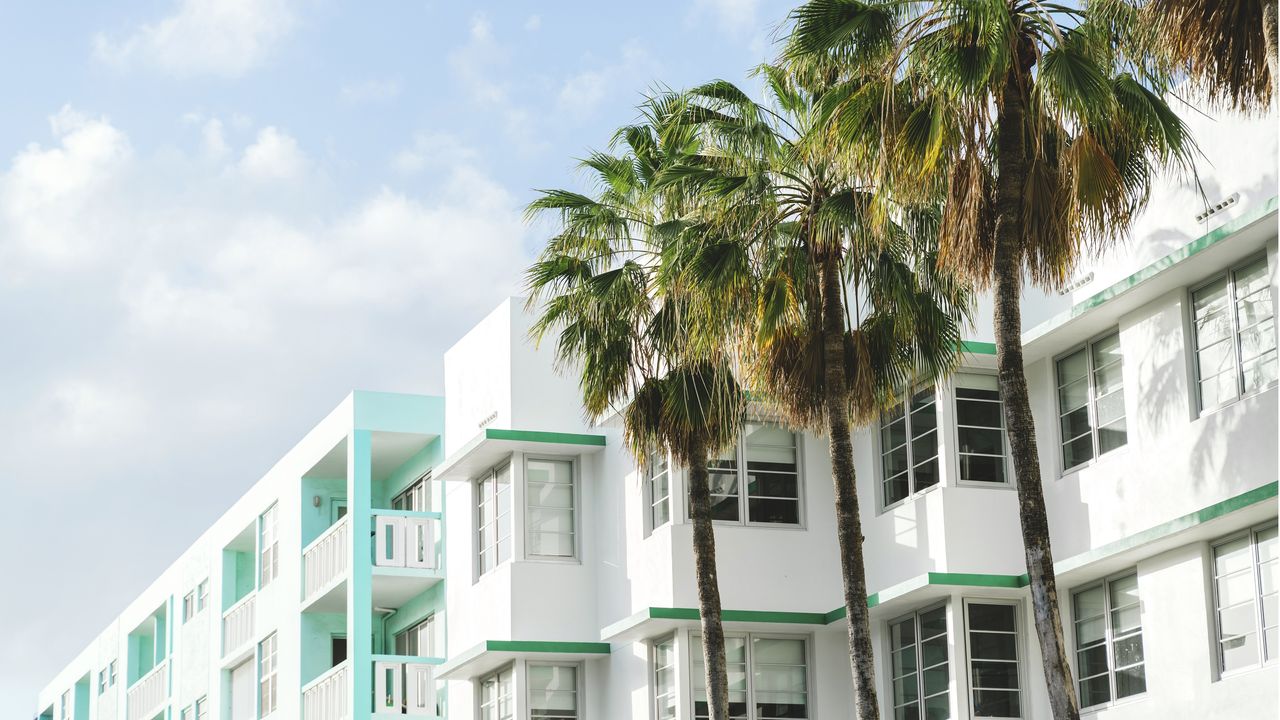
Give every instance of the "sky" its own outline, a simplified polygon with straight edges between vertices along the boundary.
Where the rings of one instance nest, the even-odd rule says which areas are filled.
[[[0,3],[0,82],[5,99],[0,118],[0,442],[0,537],[6,578],[0,598],[0,717],[30,716],[37,690],[352,388],[433,393],[442,390],[441,353],[505,296],[519,291],[521,273],[543,236],[521,220],[535,188],[576,186],[575,159],[606,145],[613,129],[634,119],[642,91],[661,85],[681,87],[720,77],[748,83],[747,70],[772,55],[772,37],[789,4],[759,0],[695,0],[631,3],[272,0],[134,0],[122,3]]]
[[[5,567],[0,609],[0,717],[30,716],[37,691],[351,389],[440,393],[442,352],[506,296],[519,292],[521,275],[547,231],[524,223],[521,211],[541,187],[581,187],[573,160],[606,145],[614,128],[632,121],[644,90],[723,78],[757,87],[747,70],[774,55],[773,38],[792,3],[779,0],[651,0],[645,3],[272,0],[122,0],[110,3],[0,3],[0,89],[0,401],[0,546]],[[1231,125],[1193,113],[1212,200],[1241,192],[1240,207],[1214,219],[1218,223],[1276,194],[1275,116]],[[1187,183],[1174,181],[1155,194],[1132,247],[1076,294],[1085,296],[1209,229],[1192,221],[1200,198]],[[1052,294],[1027,300],[1047,313],[1067,301]],[[990,339],[981,322],[970,337]]]

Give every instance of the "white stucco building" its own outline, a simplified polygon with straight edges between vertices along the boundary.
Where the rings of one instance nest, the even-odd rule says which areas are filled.
[[[443,398],[356,392],[317,425],[40,692],[35,716],[41,720],[366,720],[370,718],[688,720],[700,717],[696,598],[683,470],[657,456],[638,463],[623,448],[619,426],[584,422],[574,382],[553,371],[550,348],[532,348],[521,301],[508,299],[446,353]],[[1203,223],[1189,209],[1086,274],[1074,295],[1038,299],[1047,319],[1026,331],[1026,357],[1067,642],[1085,713],[1095,718],[1274,718],[1280,650],[1280,544],[1277,540],[1277,218],[1273,176]],[[989,343],[972,341],[962,370],[946,385],[914,388],[904,409],[855,435],[879,695],[884,718],[1049,717],[1030,611],[1016,505]],[[735,713],[746,720],[849,718],[852,704],[826,442],[752,417],[735,452],[717,462],[716,533]]]

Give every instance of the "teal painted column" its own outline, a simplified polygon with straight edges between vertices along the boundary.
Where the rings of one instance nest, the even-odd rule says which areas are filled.
[[[352,720],[367,720],[371,717],[372,701],[372,607],[371,584],[372,568],[371,447],[371,433],[367,430],[354,429],[348,439],[347,468],[347,501],[352,541],[350,551],[347,596],[349,661],[351,670],[351,697],[354,704]]]

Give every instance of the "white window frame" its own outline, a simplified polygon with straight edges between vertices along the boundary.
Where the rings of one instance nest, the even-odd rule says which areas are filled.
[[[273,503],[259,516],[258,549],[259,560],[258,577],[258,588],[262,589],[279,577],[279,550],[278,503]]]
[[[1115,666],[1114,645],[1116,638],[1112,617],[1111,585],[1116,581],[1132,576],[1138,580],[1136,567],[1111,574],[1101,579],[1071,589],[1069,606],[1071,621],[1072,644],[1071,661],[1077,697],[1081,712],[1097,710],[1139,699],[1147,695],[1147,690],[1117,699],[1116,686],[1117,671],[1143,665],[1144,682],[1146,678],[1146,626],[1141,622],[1137,633],[1130,633],[1124,637],[1141,636],[1143,643],[1143,662],[1121,667]],[[1079,594],[1099,587],[1103,588],[1104,608],[1102,618],[1104,622],[1104,645],[1107,661],[1107,673],[1110,690],[1107,702],[1085,706],[1080,686],[1086,678],[1081,677],[1079,662],[1080,642],[1077,629],[1080,618],[1076,615],[1075,598]],[[1139,582],[1139,615],[1142,613],[1142,590]]]
[[[960,379],[964,375],[996,379],[999,394],[997,374],[973,368],[963,368],[954,374],[948,388],[951,399],[949,406],[951,417],[946,420],[951,431],[947,436],[947,442],[955,446],[949,457],[954,459],[954,484],[958,487],[991,488],[1015,488],[1015,481],[1011,450],[1004,411],[1004,399],[1001,394],[998,401],[992,401],[959,397]],[[997,482],[964,480],[961,476],[961,465],[962,455],[991,456],[977,453],[961,453],[959,405],[962,402],[982,402],[998,404],[1000,408],[1000,430],[1003,452],[1004,481]],[[944,468],[940,467],[942,478],[938,485],[946,484],[946,475],[953,470],[949,467]],[[976,426],[962,426],[966,428],[989,429]],[[939,456],[941,457],[944,450],[940,445]],[[884,468],[881,462],[881,473]],[[939,423],[944,420],[940,416]]]
[[[814,636],[810,634],[763,632],[724,632],[725,638],[744,638],[746,647],[747,713],[746,720],[759,720],[756,711],[755,665],[753,639],[799,640],[803,642],[805,655],[806,708],[807,720],[815,720],[816,712],[815,658]],[[682,706],[690,719],[696,719],[696,683],[693,675],[696,664],[693,660],[693,652],[701,652],[700,631],[691,629],[683,636],[686,649],[680,656],[684,663],[684,683],[689,690]]]
[[[960,620],[963,631],[961,642],[963,641],[967,697],[965,701],[969,716],[973,718],[992,718],[992,720],[1022,720],[1028,717],[1028,693],[1026,664],[1027,656],[1025,647],[1022,603],[1017,600],[999,598],[967,597],[962,599],[962,616]],[[974,704],[974,677],[972,669],[973,658],[971,651],[969,614],[968,609],[971,604],[1012,606],[1014,610],[1015,661],[1018,683],[1019,707],[1020,715],[1014,718],[1001,718],[997,716],[978,716]],[[980,630],[976,632],[992,632]]]
[[[1186,297],[1186,303],[1189,333],[1189,352],[1192,369],[1192,383],[1194,388],[1195,408],[1199,417],[1276,387],[1277,381],[1273,381],[1264,386],[1246,393],[1243,386],[1244,380],[1241,357],[1239,320],[1236,305],[1237,301],[1235,276],[1236,272],[1260,260],[1265,264],[1269,281],[1273,273],[1270,257],[1264,252],[1250,256],[1232,264],[1188,289]],[[1232,345],[1237,394],[1234,398],[1210,407],[1204,405],[1201,388],[1201,377],[1199,357],[1199,340],[1195,322],[1195,294],[1225,277],[1227,281],[1227,294],[1231,328],[1229,341]],[[1272,323],[1277,325],[1276,298],[1272,284]],[[1277,333],[1277,352],[1280,357],[1280,325],[1273,330]]]
[[[934,459],[937,464],[938,480],[934,484],[922,489],[917,488],[915,478],[916,463],[912,446],[913,441],[910,416],[910,404],[915,395],[923,391],[925,387],[914,387],[904,392],[898,404],[903,406],[906,435],[908,494],[900,499],[890,502],[885,485],[888,479],[885,475],[884,458],[886,451],[883,441],[883,429],[884,409],[878,415],[873,429],[876,470],[876,491],[881,513],[902,505],[934,489],[947,484],[946,471],[943,462],[945,448],[943,441],[943,427],[947,420],[942,413],[943,404],[942,389],[937,383],[928,387],[932,388],[935,419],[934,433],[936,446]]]
[[[510,663],[493,670],[479,677],[475,682],[476,714],[477,718],[484,718],[484,686],[491,681],[495,682],[500,692],[501,686],[501,675],[509,674],[509,686],[510,692],[508,698],[512,719],[520,717],[520,708],[516,707],[517,689],[517,676],[515,663]],[[499,715],[501,704],[501,693],[495,696],[494,711],[496,720],[502,720],[503,716]]]
[[[419,512],[431,512],[433,502],[431,489],[432,471],[428,470],[391,498],[391,509]],[[415,508],[414,505],[420,505],[420,508]]]
[[[521,461],[522,509],[523,559],[541,562],[580,562],[581,555],[582,529],[581,509],[582,505],[582,483],[579,464],[576,458],[556,455],[540,455],[524,454]],[[529,477],[528,467],[530,462],[548,462],[567,463],[570,468],[573,505],[571,509],[573,531],[572,544],[572,553],[568,555],[537,554],[531,551],[530,533],[532,532],[531,513],[536,509],[530,503],[531,494],[528,489]],[[515,480],[513,476],[513,492]]]
[[[1119,391],[1125,409],[1126,442],[1100,455],[1099,426],[1097,419],[1097,396],[1093,347],[1102,341],[1114,336],[1120,341],[1119,327],[1113,327],[1053,357],[1052,362],[1054,407],[1056,412],[1055,425],[1055,436],[1057,440],[1057,459],[1063,476],[1070,474],[1091,466],[1112,455],[1127,448],[1129,444],[1128,409],[1125,393],[1128,386],[1123,377],[1125,365],[1124,346],[1120,343],[1122,383]],[[1062,419],[1066,413],[1062,409],[1058,362],[1080,351],[1084,352],[1086,363],[1086,382],[1088,397],[1086,405],[1091,438],[1092,454],[1089,460],[1069,467],[1066,466],[1065,448],[1069,440],[1062,434]],[[1084,435],[1069,439],[1075,440]]]
[[[533,687],[528,678],[530,667],[562,667],[573,668],[575,683],[575,710],[571,720],[583,720],[585,704],[583,700],[585,687],[584,664],[579,661],[537,661],[529,660],[524,662],[524,690],[523,694],[524,706],[522,713],[517,707],[517,716],[534,720],[532,710]]]
[[[893,648],[892,626],[910,620],[914,625],[913,630],[915,637],[913,644],[916,662],[917,692],[917,703],[919,710],[919,717],[924,717],[925,699],[939,695],[928,696],[924,694],[923,672],[927,669],[935,668],[941,664],[947,664],[948,685],[945,694],[948,699],[948,708],[955,706],[952,696],[957,684],[955,680],[954,636],[949,601],[944,599],[892,619],[885,623],[886,673],[884,676],[887,682],[885,687],[886,699],[890,711],[889,716],[895,716],[897,708],[894,704],[893,671]],[[926,667],[924,663],[920,625],[920,615],[940,609],[943,611],[943,615],[946,626],[943,636],[947,642],[947,662]]]
[[[659,695],[657,677],[658,671],[662,669],[658,666],[657,649],[659,645],[670,643],[671,664],[667,667],[671,672],[672,684],[669,695],[673,696],[676,714],[672,720],[680,720],[681,699],[681,651],[683,643],[679,642],[679,633],[674,633],[651,639],[647,642],[648,650],[648,696],[651,720],[661,720],[658,709],[660,705],[659,698],[668,695]]]
[[[807,525],[804,456],[804,432],[792,430],[779,422],[767,419],[753,419],[744,423],[733,444],[738,485],[737,501],[738,507],[738,520],[714,519],[713,523],[717,525],[794,530],[805,530]],[[798,519],[796,523],[767,522],[749,520],[748,473],[746,463],[746,424],[771,425],[791,433],[795,440],[797,487]],[[689,502],[687,482],[684,491],[684,520],[692,520]],[[717,458],[708,458],[708,472],[710,473],[710,464]]]
[[[1261,576],[1262,563],[1258,557],[1257,533],[1278,527],[1276,521],[1267,521],[1211,542],[1208,558],[1211,585],[1210,610],[1212,614],[1214,665],[1218,678],[1227,677],[1274,665],[1280,658],[1280,646],[1268,657],[1265,636],[1265,625]],[[1254,591],[1253,595],[1255,623],[1255,632],[1257,636],[1257,662],[1231,670],[1225,670],[1221,647],[1223,637],[1220,619],[1220,605],[1215,553],[1218,547],[1245,537],[1249,539],[1248,543]],[[1280,562],[1279,558],[1269,562]]]
[[[257,662],[258,697],[258,718],[264,718],[275,712],[278,707],[279,696],[278,681],[278,636],[276,632],[272,632],[258,643]],[[269,698],[270,706],[266,706]]]
[[[473,537],[475,548],[473,555],[475,581],[515,558],[515,516],[518,511],[516,492],[515,463],[513,457],[509,456],[472,480],[472,516],[475,523]],[[503,528],[503,517],[498,514],[498,494],[496,480],[498,475],[504,468],[508,472],[507,482],[509,497],[509,505],[505,524],[509,546],[508,558],[503,559],[497,554],[501,544],[501,535],[497,532]],[[493,504],[491,517],[482,517],[481,499],[483,496],[482,485],[487,482],[494,482]],[[492,544],[488,547],[481,547],[481,533],[487,524],[495,530]],[[483,564],[483,552],[490,549],[496,557],[492,568],[486,569]]]
[[[644,533],[646,537],[659,527],[672,524],[674,517],[672,497],[674,493],[674,460],[664,447],[648,453],[638,464],[638,471],[643,482],[644,526]],[[661,476],[666,476],[667,488],[667,495],[661,499],[655,498],[654,482]],[[654,523],[654,510],[660,502],[666,505],[666,520],[661,523]],[[654,466],[653,459],[659,456],[665,459],[666,467],[662,473],[653,474],[652,470]]]

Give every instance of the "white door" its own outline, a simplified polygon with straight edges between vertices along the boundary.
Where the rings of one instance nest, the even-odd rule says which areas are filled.
[[[231,672],[231,720],[254,720],[256,714],[255,709],[255,702],[253,661],[249,660],[234,668]]]

